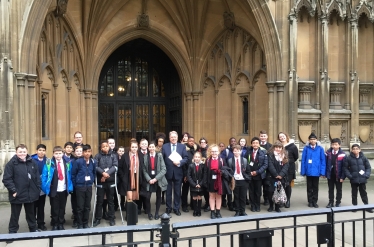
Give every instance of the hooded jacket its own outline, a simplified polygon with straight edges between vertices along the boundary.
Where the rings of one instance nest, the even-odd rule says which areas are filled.
[[[351,152],[349,156],[345,159],[344,164],[344,171],[345,175],[349,178],[351,183],[356,184],[360,184],[367,183],[367,180],[370,176],[371,172],[371,168],[370,164],[368,160],[363,154],[362,152],[359,153],[359,157],[358,158]],[[363,172],[363,174],[359,174],[361,170]]]
[[[304,176],[313,176],[317,177],[321,176],[325,176],[326,172],[326,162],[324,150],[319,141],[318,141],[314,149],[309,145],[309,142],[307,142],[304,148],[302,153],[301,170],[301,175]]]
[[[56,161],[55,158],[51,158],[53,159],[47,161],[46,165],[43,168],[42,177],[41,175],[42,183],[42,189],[45,194],[51,197],[55,197],[56,193],[57,193],[58,179],[58,173],[56,165]],[[66,162],[63,158],[62,161],[65,171],[65,175],[64,177],[66,185],[66,191],[69,195],[73,190],[73,184],[71,178],[71,172],[72,166],[71,162]]]
[[[2,181],[4,185],[8,190],[9,199],[10,203],[19,204],[26,203],[30,203],[39,200],[41,182],[38,167],[35,161],[28,155],[26,157],[26,161],[22,161],[15,154],[7,164],[6,164]],[[16,197],[12,197],[14,193],[17,193]]]
[[[102,177],[102,173],[105,172],[109,174],[110,176],[109,178],[105,180],[105,182],[114,183],[115,181],[115,177],[114,175],[118,169],[118,161],[117,156],[110,152],[106,154],[105,154],[101,152],[96,155],[95,154],[96,166],[96,172],[98,184],[99,184],[103,183],[101,182],[100,181]]]

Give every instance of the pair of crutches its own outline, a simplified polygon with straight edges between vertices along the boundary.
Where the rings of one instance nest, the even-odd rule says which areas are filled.
[[[119,195],[117,185],[117,170],[118,168],[116,166],[115,177],[115,183],[114,185],[117,198],[119,206],[120,215],[121,217],[122,223],[124,226],[124,221],[122,213],[121,202],[121,197]],[[98,186],[102,187],[102,185],[98,185],[97,182],[97,177],[95,173],[95,189],[94,204],[92,218],[92,226],[93,228],[93,224],[95,217],[96,208],[97,196],[97,190]]]

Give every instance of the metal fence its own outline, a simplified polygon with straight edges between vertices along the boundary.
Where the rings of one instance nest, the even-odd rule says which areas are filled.
[[[259,214],[240,217],[231,217],[212,220],[204,220],[175,223],[171,225],[169,216],[165,214],[161,216],[161,224],[148,225],[120,226],[101,228],[77,229],[61,231],[50,231],[34,233],[4,234],[0,235],[0,242],[9,241],[48,239],[50,247],[54,247],[54,240],[61,238],[66,238],[95,235],[101,236],[101,243],[97,238],[97,242],[87,246],[161,246],[165,247],[190,246],[245,247],[292,246],[296,247],[305,246],[326,246],[330,247],[361,246],[365,247],[374,246],[374,215],[365,211],[374,207],[373,205],[353,206],[328,209],[324,208],[301,211]],[[107,235],[122,234],[119,242],[115,243],[108,243]],[[137,241],[127,242],[128,239],[133,239],[131,234],[140,234]],[[121,237],[127,232],[127,238]]]

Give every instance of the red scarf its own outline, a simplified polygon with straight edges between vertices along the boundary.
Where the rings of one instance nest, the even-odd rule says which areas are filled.
[[[217,178],[214,183],[214,189],[218,191],[216,192],[220,195],[222,195],[222,186],[221,171],[219,170],[215,170],[217,175]]]

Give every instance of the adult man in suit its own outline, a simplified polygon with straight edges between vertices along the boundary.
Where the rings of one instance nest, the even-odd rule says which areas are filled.
[[[184,144],[178,143],[178,135],[176,131],[170,131],[169,136],[170,143],[163,144],[162,152],[166,167],[167,171],[166,173],[166,177],[168,184],[166,198],[166,213],[170,214],[173,208],[175,214],[179,216],[181,215],[180,210],[181,190],[181,186],[183,178],[183,171],[182,166],[187,165],[188,159],[188,155],[186,150],[186,146]],[[173,161],[168,157],[173,153],[171,152],[176,152],[183,158],[179,161],[175,160]],[[174,188],[174,203],[172,207],[172,192]]]

